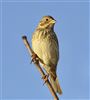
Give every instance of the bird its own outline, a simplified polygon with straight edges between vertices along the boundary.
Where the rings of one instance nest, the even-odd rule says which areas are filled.
[[[52,86],[56,93],[61,94],[62,94],[62,90],[60,86],[56,72],[57,68],[57,66],[59,59],[59,44],[57,36],[55,32],[54,31],[54,26],[56,22],[56,21],[52,16],[48,15],[44,16],[43,16],[40,21],[35,30],[32,34],[32,48],[35,54],[38,56],[45,66],[43,66],[44,69],[49,76],[50,82],[52,85]]]

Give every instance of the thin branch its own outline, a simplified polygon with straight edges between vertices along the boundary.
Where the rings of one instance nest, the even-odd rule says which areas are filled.
[[[54,100],[59,100],[59,99],[51,84],[48,79],[46,82],[46,84],[49,89],[51,93],[54,98]],[[28,50],[29,53],[32,57],[32,55],[34,52],[31,48],[26,36],[22,36],[23,41],[25,45]],[[34,63],[40,73],[42,77],[46,75],[45,74],[40,65],[41,64]]]

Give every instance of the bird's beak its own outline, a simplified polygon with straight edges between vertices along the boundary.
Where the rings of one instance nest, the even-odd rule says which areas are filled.
[[[54,24],[56,23],[56,20],[52,20],[51,23]]]

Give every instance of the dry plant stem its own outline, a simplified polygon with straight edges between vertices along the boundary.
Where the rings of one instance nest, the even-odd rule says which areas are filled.
[[[58,96],[57,95],[49,81],[48,79],[46,82],[47,87],[48,87],[51,93],[54,98],[54,100],[59,100]],[[28,50],[28,51],[31,56],[34,52],[31,48],[28,41],[26,36],[22,36],[23,41],[25,45]],[[41,75],[43,77],[45,74],[41,67],[40,68],[40,64],[36,63],[34,63]]]

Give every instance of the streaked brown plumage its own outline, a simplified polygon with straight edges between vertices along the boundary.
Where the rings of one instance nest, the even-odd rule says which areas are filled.
[[[57,37],[54,31],[54,29],[55,19],[53,17],[49,16],[44,16],[40,21],[34,33],[33,32],[32,41],[32,47],[34,51],[43,62],[45,64],[44,68],[49,75],[50,77],[50,81],[55,91],[59,93],[60,95],[62,92],[62,91],[59,84],[56,72],[58,60],[59,60],[59,46]]]

